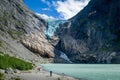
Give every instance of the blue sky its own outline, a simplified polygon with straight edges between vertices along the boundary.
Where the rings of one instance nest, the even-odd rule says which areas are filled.
[[[81,10],[88,4],[89,0],[24,0],[26,5],[29,7],[27,8],[29,8],[38,15],[44,18],[45,19],[50,19],[48,18],[55,19],[68,19],[74,16],[75,15]]]

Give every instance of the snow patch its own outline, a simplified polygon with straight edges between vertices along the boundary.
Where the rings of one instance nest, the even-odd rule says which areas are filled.
[[[66,60],[71,63],[72,63],[68,57],[65,53],[61,52],[61,53],[60,57]]]

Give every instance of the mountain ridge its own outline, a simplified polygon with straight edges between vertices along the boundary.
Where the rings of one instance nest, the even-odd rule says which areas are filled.
[[[120,17],[119,19],[120,13],[120,2],[119,0],[113,1],[115,0],[99,0],[101,1],[95,0],[91,0],[87,6],[75,16],[68,20],[64,21],[64,23],[57,24],[57,25],[50,39],[46,36],[45,32],[48,28],[49,24],[45,20],[38,16],[27,8],[24,3],[24,0],[1,0],[0,3],[0,51],[7,54],[33,62],[35,61],[40,62],[56,62],[67,63],[71,62],[76,63],[120,63],[120,33],[119,35],[120,29]],[[64,59],[65,56],[68,60],[68,61]]]
[[[0,47],[0,51],[1,51],[7,54],[19,57],[25,59],[30,60],[28,61],[33,61],[43,59],[38,55],[45,57],[54,57],[54,47],[46,40],[46,36],[44,34],[45,29],[47,24],[46,21],[41,18],[28,9],[24,4],[23,0],[1,0],[0,3],[0,37],[1,46]]]
[[[78,63],[119,63],[120,57],[120,47],[119,49],[120,44],[119,41],[120,41],[119,37],[120,25],[120,18],[117,16],[120,16],[120,5],[119,7],[120,1],[118,0],[115,1],[111,0],[99,0],[101,1],[95,0],[91,0],[87,6],[85,8],[72,18],[70,19],[59,28],[56,32],[57,35],[59,36],[60,40],[58,44],[57,46],[56,44],[57,49],[61,50],[62,51],[67,54],[67,55],[73,62]]]

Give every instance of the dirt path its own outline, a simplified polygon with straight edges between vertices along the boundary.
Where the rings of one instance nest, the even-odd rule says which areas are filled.
[[[25,72],[24,73],[16,74],[16,76],[18,76],[23,79],[26,80],[79,80],[71,77],[65,76],[64,76],[56,74],[53,73],[51,78],[50,76],[50,73],[46,71],[43,70],[39,71],[31,70],[29,73]]]

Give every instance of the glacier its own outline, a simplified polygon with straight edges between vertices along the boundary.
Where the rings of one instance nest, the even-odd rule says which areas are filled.
[[[45,32],[45,34],[48,38],[52,38],[50,37],[54,36],[55,30],[56,32],[56,29],[60,27],[60,24],[62,24],[67,20],[47,20],[47,28]]]

